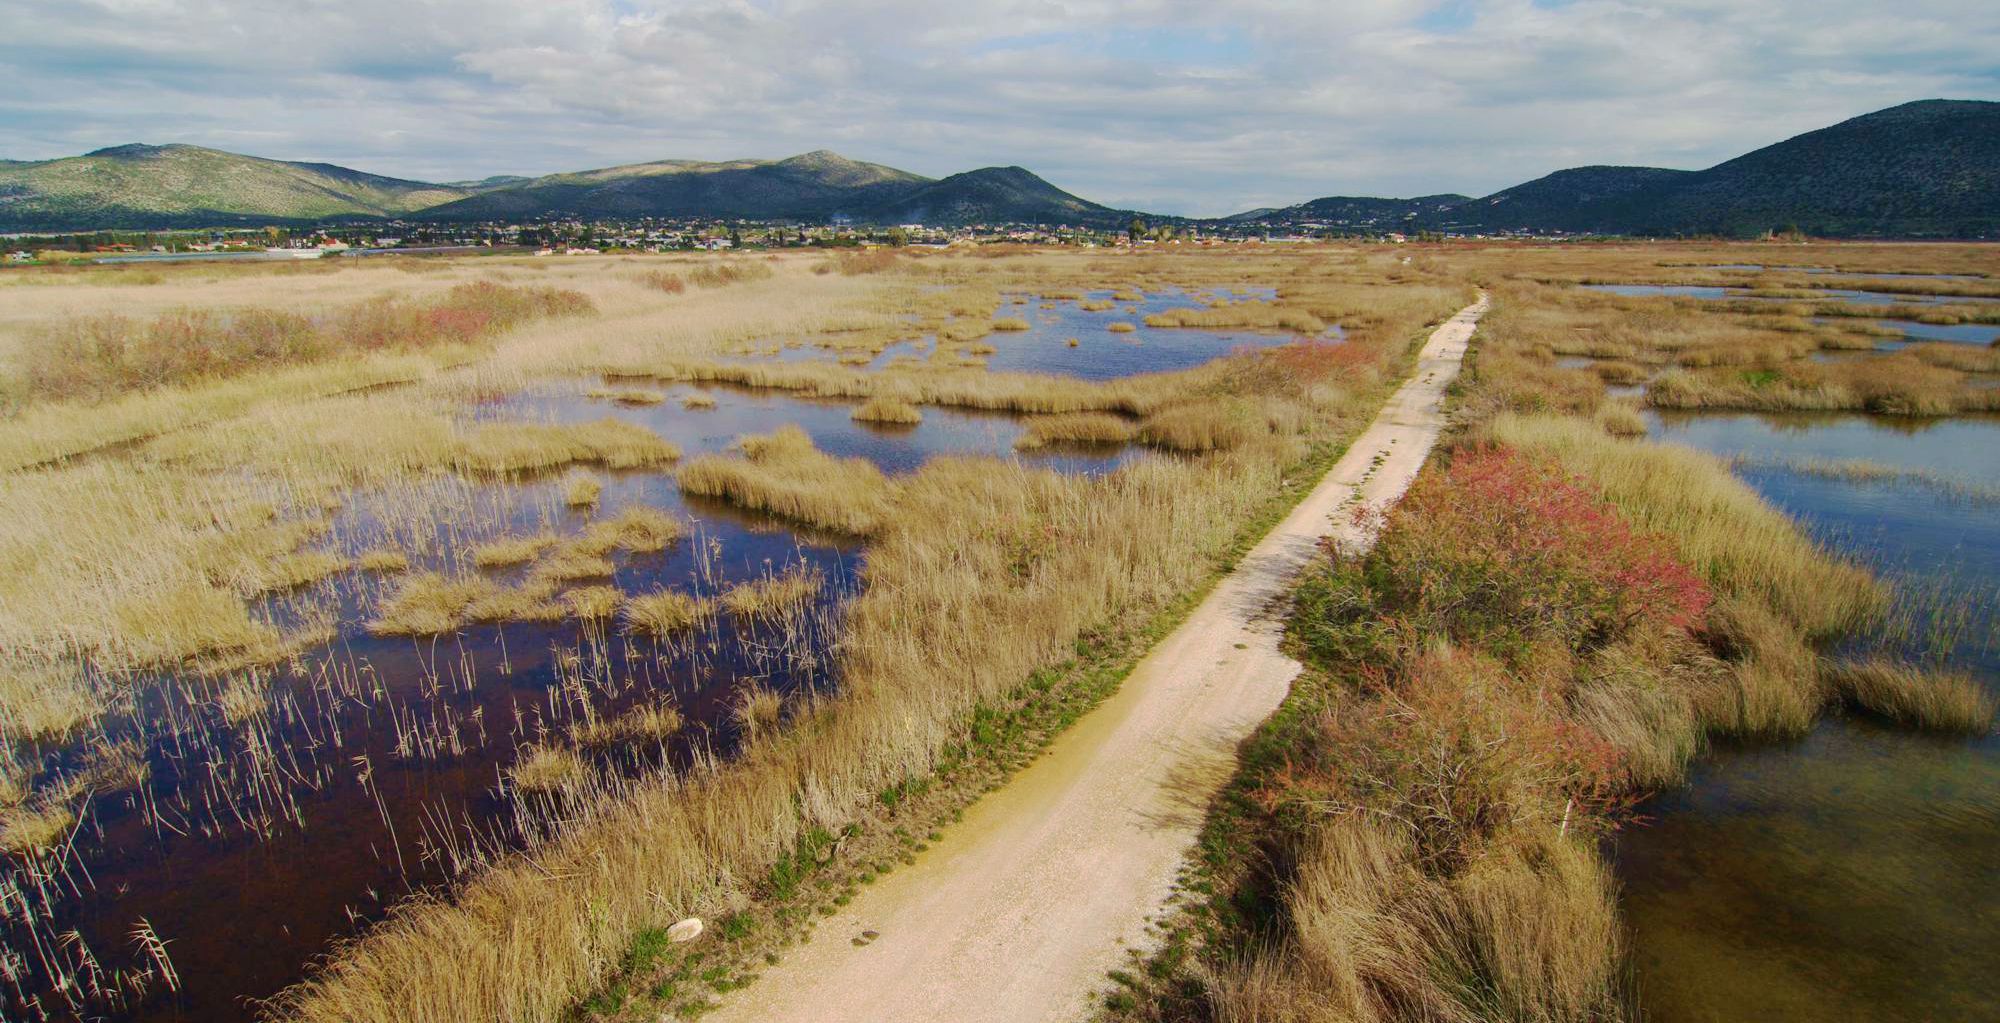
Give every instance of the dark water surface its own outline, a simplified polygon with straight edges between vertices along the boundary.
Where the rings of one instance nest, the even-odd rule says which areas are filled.
[[[1648,1019],[1666,1023],[1783,1020],[2000,1020],[2000,796],[2000,739],[1938,739],[1835,715],[1797,742],[1725,744],[1696,760],[1687,786],[1649,800],[1614,843],[1640,998]],[[2000,503],[1985,493],[1939,485],[1939,478],[1979,488],[2000,488],[2000,420],[1894,421],[1855,416],[1653,415],[1654,438],[1748,459],[1739,472],[1752,486],[1823,539],[1897,584],[1904,615],[1918,624],[1917,636],[1889,643],[1919,653],[1925,625],[1936,628],[1950,663],[1993,687],[2000,684]],[[1884,482],[1834,479],[1788,467],[1787,461],[1864,459],[1937,475]]]
[[[468,549],[482,540],[546,530],[569,536],[629,505],[657,508],[691,523],[690,534],[658,553],[618,553],[609,583],[632,595],[663,587],[712,596],[733,583],[806,568],[826,579],[820,599],[778,621],[719,618],[689,637],[663,642],[622,636],[615,623],[475,625],[439,639],[373,636],[363,626],[399,579],[346,572],[301,593],[273,597],[265,611],[277,622],[301,620],[313,606],[338,610],[337,639],[301,654],[296,666],[254,672],[248,701],[227,702],[224,683],[157,678],[139,685],[133,710],[112,716],[94,745],[132,749],[149,771],[144,785],[81,800],[77,837],[66,855],[0,860],[0,1019],[232,1020],[252,1015],[248,1000],[278,993],[336,938],[355,933],[399,898],[460,876],[494,854],[533,843],[567,812],[564,797],[517,792],[503,779],[533,744],[558,745],[572,727],[645,704],[672,702],[688,725],[676,738],[587,751],[607,785],[733,747],[738,737],[731,709],[748,683],[781,692],[837,686],[832,655],[843,600],[855,591],[866,550],[855,540],[797,530],[780,521],[680,494],[669,472],[589,473],[604,489],[594,512],[565,505],[563,477],[490,484],[441,475],[391,492],[357,492],[335,514],[329,547],[353,554],[389,543],[412,552],[413,568],[469,574]],[[726,450],[738,435],[798,424],[829,454],[868,459],[889,473],[906,473],[939,454],[1009,455],[1022,427],[1009,416],[926,408],[921,425],[885,428],[853,422],[852,403],[805,401],[774,393],[712,388],[713,410],[684,409],[688,387],[669,388],[662,404],[629,408],[583,397],[581,388],[522,394],[476,410],[482,419],[566,422],[613,416],[649,426],[680,445],[686,457]],[[1115,449],[1023,456],[1023,462],[1071,473],[1102,473],[1142,453]],[[132,936],[143,920],[165,944],[178,991],[156,966],[142,992],[130,979],[152,963]],[[76,743],[21,751],[24,760],[75,773],[94,754]],[[78,979],[69,998],[49,985],[62,972]],[[501,582],[522,578],[525,567],[487,572]]]

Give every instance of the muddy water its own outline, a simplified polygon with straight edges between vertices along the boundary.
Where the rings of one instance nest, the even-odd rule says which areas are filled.
[[[1655,797],[1639,809],[1644,821],[1619,833],[1614,848],[1632,934],[1634,975],[1647,1018],[1664,1023],[1749,1020],[1972,1020],[2000,1018],[2000,854],[2000,738],[1946,739],[1910,734],[1850,716],[1835,716],[1798,742],[1725,744],[1696,761],[1687,787]],[[1931,648],[1990,687],[2000,687],[2000,502],[2000,420],[1914,422],[1841,416],[1653,416],[1654,438],[1747,459],[1741,477],[1821,538],[1896,582],[1908,631],[1885,639],[1850,641],[1856,650],[1877,641],[1913,654]],[[1786,462],[1862,459],[1922,472],[1922,478],[1881,481],[1834,480],[1788,467]]]
[[[236,1020],[299,977],[303,964],[382,915],[393,901],[460,876],[496,854],[534,844],[571,805],[560,797],[516,793],[503,779],[528,746],[560,741],[574,725],[666,700],[688,721],[678,737],[589,752],[606,785],[729,750],[739,738],[730,709],[750,682],[781,692],[837,686],[830,649],[865,553],[853,539],[807,534],[782,522],[681,495],[667,473],[592,473],[605,487],[595,512],[566,507],[560,478],[491,485],[441,476],[392,493],[357,493],[335,514],[330,544],[351,554],[389,543],[415,552],[413,568],[465,572],[465,550],[482,539],[547,530],[566,535],[630,505],[658,507],[692,523],[691,534],[658,554],[618,554],[611,582],[629,594],[663,587],[711,595],[736,582],[808,567],[828,581],[819,602],[774,622],[720,619],[691,637],[668,642],[623,638],[614,627],[568,623],[474,626],[438,640],[371,636],[364,626],[396,581],[353,572],[269,602],[274,620],[303,620],[315,607],[337,611],[338,638],[301,655],[296,665],[258,673],[249,699],[228,702],[220,685],[155,678],[139,686],[133,710],[109,720],[98,742],[135,749],[149,774],[144,786],[79,800],[81,827],[65,855],[0,863],[0,1019]],[[851,405],[716,388],[712,411],[682,408],[688,388],[670,389],[662,404],[627,408],[585,398],[580,387],[514,397],[474,413],[502,420],[571,421],[615,416],[652,426],[691,456],[725,450],[737,435],[798,423],[827,451],[904,473],[941,454],[1008,455],[1021,427],[1007,416],[927,409],[921,425],[884,429],[852,422]],[[1099,450],[1023,458],[1064,472],[1101,473],[1140,453]],[[92,754],[75,745],[20,751],[24,759],[69,772],[83,769]],[[142,920],[165,942],[173,983],[132,938]],[[51,988],[49,978],[64,972],[78,979],[68,996]],[[406,515],[413,504],[439,509],[436,517]],[[489,573],[509,582],[526,569]]]

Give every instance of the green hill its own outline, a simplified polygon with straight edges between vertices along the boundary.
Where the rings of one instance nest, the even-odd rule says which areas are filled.
[[[2000,237],[2000,102],[1926,100],[1868,114],[1758,150],[1658,188],[1630,196],[1607,222],[1636,233],[1710,233],[1742,235],[1794,227],[1822,236]]]
[[[1076,225],[1121,224],[1132,216],[1131,211],[1118,211],[1076,197],[1019,166],[985,168],[957,174],[921,186],[864,213],[865,218],[876,223],[918,222],[932,224],[1001,223],[1062,223]]]
[[[63,159],[0,163],[0,229],[15,231],[108,228],[190,227],[321,221],[340,218],[397,216],[464,197],[471,190],[379,176],[328,164],[280,162],[187,145],[125,145]]]
[[[1751,236],[1794,228],[1824,237],[1945,238],[2000,238],[2000,102],[1925,100],[1871,113],[1778,143],[1702,171],[1593,166],[1565,170],[1476,199],[1449,201],[1333,197],[1256,215],[1253,219],[1274,224],[1325,223],[1329,211],[1343,211],[1355,225],[1380,230],[1522,231],[1665,236],[1684,235]]]
[[[826,150],[775,161],[743,160],[723,162],[663,161],[552,175],[504,185],[424,212],[425,219],[468,221],[542,216],[776,218],[822,219],[838,213],[856,213],[927,183],[929,179],[888,167],[854,161]]]

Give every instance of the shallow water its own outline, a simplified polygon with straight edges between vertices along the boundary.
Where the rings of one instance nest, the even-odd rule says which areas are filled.
[[[2000,905],[2000,741],[1930,738],[1849,716],[1834,716],[1800,742],[1723,744],[1694,763],[1688,786],[1656,796],[1638,809],[1643,821],[1621,831],[1612,843],[1632,935],[1636,983],[1648,1019],[1661,1021],[2000,1019],[2000,945],[1992,941]],[[1747,482],[1821,538],[1897,583],[1909,617],[1937,628],[1950,662],[1990,686],[2000,685],[2000,503],[1920,479],[1854,481],[1798,471],[1786,461],[1867,459],[1986,488],[2000,487],[2000,421],[1990,419],[1912,422],[1852,416],[1652,415],[1655,438],[1751,460],[1738,471]],[[1915,640],[1888,644],[1914,653]]]
[[[978,357],[990,371],[1057,374],[1090,380],[1116,379],[1143,373],[1177,371],[1200,365],[1240,348],[1263,348],[1287,343],[1292,337],[1282,332],[1146,327],[1143,317],[1172,310],[1204,307],[1204,296],[1233,301],[1272,299],[1275,288],[1215,289],[1199,293],[1173,289],[1145,293],[1142,300],[1118,302],[1113,310],[1083,311],[1080,300],[1042,299],[1032,295],[1006,295],[995,317],[1025,319],[1028,330],[996,331],[974,343],[992,346],[996,351]],[[930,358],[935,351],[935,338],[893,344],[870,363],[869,368],[880,368],[901,360]],[[783,351],[779,357],[788,361],[830,359],[837,353],[803,346]],[[1083,292],[1086,300],[1110,300],[1113,290]],[[1115,322],[1135,326],[1129,334],[1109,330]],[[1326,336],[1340,337],[1339,327],[1333,327]]]
[[[465,552],[483,539],[547,530],[566,536],[629,505],[658,508],[692,523],[691,534],[657,554],[616,554],[612,582],[628,594],[668,587],[710,596],[733,583],[808,566],[828,582],[818,602],[776,622],[718,620],[689,637],[660,643],[581,623],[474,625],[441,640],[371,636],[363,625],[396,581],[352,573],[267,602],[273,620],[297,620],[311,603],[338,609],[338,638],[301,655],[298,669],[260,672],[261,710],[227,720],[218,685],[159,679],[141,685],[135,709],[106,721],[106,737],[140,749],[151,776],[144,788],[86,799],[72,856],[35,863],[0,858],[0,954],[21,979],[13,990],[0,970],[0,1018],[36,1018],[26,1004],[56,964],[112,987],[116,971],[142,965],[130,934],[145,919],[167,943],[180,989],[89,1000],[74,1014],[45,989],[41,1001],[54,1018],[224,1020],[250,1017],[245,998],[268,997],[299,978],[304,964],[406,895],[459,877],[486,856],[534,842],[564,810],[558,800],[503,792],[502,777],[526,746],[563,735],[572,725],[663,699],[673,702],[688,727],[665,745],[643,743],[590,754],[609,778],[627,778],[735,745],[734,696],[750,680],[781,692],[837,685],[830,652],[843,600],[854,591],[866,551],[854,539],[826,536],[679,492],[669,472],[589,473],[604,486],[596,512],[566,507],[561,477],[493,484],[440,475],[390,492],[357,492],[333,515],[332,546],[351,553],[390,543],[412,552],[413,569],[471,573]],[[585,398],[580,387],[527,393],[475,409],[475,418],[559,422],[615,417],[647,425],[681,446],[685,457],[724,451],[741,435],[796,423],[824,450],[901,474],[940,454],[1009,456],[1022,427],[1008,415],[928,408],[918,426],[884,428],[851,420],[852,403],[801,400],[780,393],[709,387],[713,410],[684,409],[689,387],[666,388],[662,404],[628,407]],[[1102,473],[1146,452],[1114,449],[1023,456],[1023,462],[1071,473]],[[73,744],[23,753],[75,770],[88,752]],[[506,582],[526,574],[517,567],[487,573]]]

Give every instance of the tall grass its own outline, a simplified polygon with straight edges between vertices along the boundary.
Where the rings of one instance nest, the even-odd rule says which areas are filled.
[[[785,426],[770,434],[739,438],[738,445],[745,457],[707,456],[690,461],[676,475],[683,492],[718,498],[820,527],[858,535],[875,532],[889,512],[890,482],[873,463],[861,458],[840,459],[817,451],[807,433],[795,426]]]
[[[387,298],[350,306],[322,318],[257,307],[230,312],[191,310],[164,314],[144,324],[116,314],[81,317],[49,329],[24,350],[25,376],[36,395],[49,399],[100,399],[123,393],[229,376],[249,368],[322,360],[333,356],[471,343],[535,318],[593,313],[593,303],[578,291],[483,282],[459,285],[429,303]]]
[[[1286,468],[1318,442],[1353,426],[1384,372],[1406,358],[1405,338],[1438,307],[1383,325],[1384,343],[1340,367],[1308,360],[1306,375],[1258,359],[1237,384],[1320,411],[1307,432],[1270,432],[1234,450],[1197,459],[1141,461],[1099,478],[1069,477],[990,459],[940,458],[885,488],[859,487],[871,537],[861,593],[847,606],[838,694],[793,705],[787,726],[764,734],[728,767],[654,779],[531,857],[498,865],[449,901],[414,905],[370,932],[279,1003],[277,1015],[302,1020],[550,1019],[617,966],[631,935],[768,890],[760,880],[816,831],[837,832],[890,786],[930,775],[953,744],[969,741],[975,708],[1003,699],[1036,671],[1066,661],[1085,637],[1128,628],[1206,577],[1245,519],[1284,490]],[[825,455],[782,433],[745,442],[742,458],[696,459],[680,471],[737,501],[780,506],[814,520],[845,521],[855,502],[815,492],[807,481],[834,480]]]

